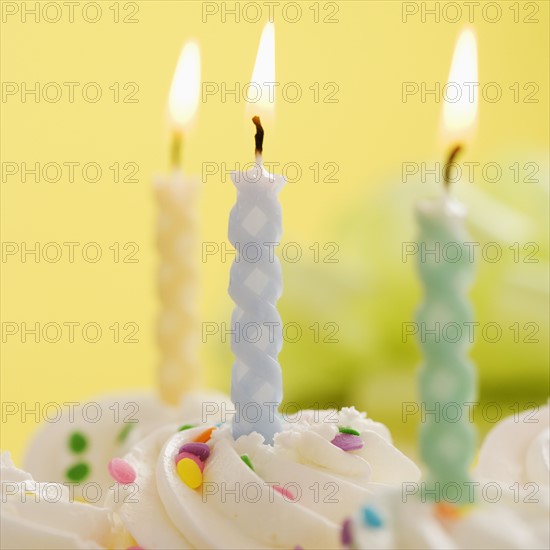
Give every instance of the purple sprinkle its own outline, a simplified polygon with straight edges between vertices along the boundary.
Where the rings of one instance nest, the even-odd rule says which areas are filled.
[[[208,445],[204,443],[196,442],[188,443],[183,445],[179,450],[178,454],[184,452],[192,454],[198,457],[203,462],[207,460],[210,454],[210,449]]]
[[[351,520],[348,518],[343,521],[341,532],[341,539],[342,545],[347,547],[351,545],[353,541],[351,525]]]
[[[335,436],[331,443],[343,450],[348,451],[357,450],[362,448],[364,444],[362,439],[358,436],[352,434],[344,433],[340,433]]]

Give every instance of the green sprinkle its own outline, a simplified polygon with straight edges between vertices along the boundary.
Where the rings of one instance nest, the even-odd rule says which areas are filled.
[[[248,455],[246,454],[244,454],[240,456],[240,457],[245,464],[253,471],[255,471],[251,461]]]
[[[354,435],[359,436],[360,434],[360,432],[352,428],[348,427],[343,427],[339,426],[338,428],[340,433],[342,433]]]
[[[85,451],[88,445],[87,439],[81,432],[75,432],[70,435],[69,442],[69,446],[72,452],[77,453],[81,453]]]
[[[81,481],[85,479],[88,475],[90,470],[89,466],[85,463],[78,463],[67,470],[66,475],[67,479],[71,481]]]
[[[130,432],[134,426],[134,423],[127,423],[122,429],[119,433],[117,437],[117,441],[122,444],[127,438]]]
[[[178,428],[178,431],[182,431],[190,429],[195,427],[194,425],[186,424],[185,424]]]

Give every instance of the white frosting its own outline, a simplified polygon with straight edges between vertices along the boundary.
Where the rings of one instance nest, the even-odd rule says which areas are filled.
[[[307,549],[338,547],[341,520],[358,507],[377,485],[372,479],[385,483],[417,480],[420,474],[418,468],[392,445],[387,429],[351,408],[340,411],[310,411],[286,422],[283,431],[276,435],[273,446],[265,445],[262,436],[255,433],[233,440],[229,425],[224,425],[215,430],[210,441],[211,454],[205,464],[203,486],[193,491],[179,479],[176,470],[175,458],[179,448],[199,435],[205,426],[177,432],[175,426],[160,429],[137,444],[125,458],[136,469],[139,491],[134,502],[111,503],[138,544],[148,549],[197,548],[293,548],[298,544]],[[365,444],[363,449],[345,452],[330,442],[338,431],[338,425],[356,429]],[[291,501],[273,489],[268,483],[286,488],[296,499]],[[248,454],[254,468],[250,469],[240,457]]]
[[[473,549],[539,549],[548,548],[548,507],[523,503],[515,503],[506,498],[496,503],[481,502],[464,511],[459,517],[455,518],[441,516],[437,511],[437,505],[427,502],[422,503],[418,497],[403,498],[400,490],[385,492],[367,500],[357,513],[353,515],[350,528],[352,540],[350,547],[357,549]],[[383,524],[379,527],[368,525],[364,518],[366,506],[373,509]]]
[[[75,495],[89,503],[96,499],[97,485],[102,496],[96,503],[101,504],[109,492],[114,492],[116,487],[107,470],[107,465],[112,458],[122,456],[138,441],[161,426],[171,422],[181,424],[201,421],[204,402],[213,405],[205,411],[218,410],[217,414],[210,414],[207,419],[216,422],[221,416],[221,403],[232,409],[231,403],[224,395],[216,392],[195,392],[186,395],[178,407],[172,407],[165,404],[152,392],[106,396],[100,399],[91,399],[71,409],[67,408],[58,422],[44,423],[33,437],[27,449],[24,465],[36,480],[63,483],[69,481],[66,470],[79,463],[85,463],[90,469],[89,474],[75,485]],[[71,435],[78,432],[86,438],[87,448],[78,454],[70,450],[69,441]],[[122,430],[126,430],[127,436],[121,441]],[[101,414],[96,422],[97,410]]]
[[[498,423],[487,435],[481,447],[475,472],[478,478],[498,481],[505,485],[516,483],[524,484],[530,482],[535,483],[547,491],[550,481],[549,434],[549,407],[545,406],[535,410],[526,411],[519,415],[513,415]]]
[[[35,482],[29,474],[15,467],[8,452],[1,454],[1,540],[0,547],[8,549],[50,549],[54,550],[75,549],[96,549],[108,547],[114,543],[117,535],[113,531],[110,521],[110,514],[107,509],[72,501],[67,487],[59,484]]]
[[[524,549],[550,548],[549,505],[549,437],[548,406],[535,412],[528,411],[520,415],[507,418],[497,424],[487,436],[481,448],[473,480],[477,482],[474,505],[467,507],[455,518],[442,515],[435,504],[421,501],[417,496],[403,496],[401,490],[382,490],[375,496],[369,496],[361,508],[352,517],[350,527],[351,547],[359,549]],[[365,520],[365,510],[368,506],[381,519],[381,525],[377,526]],[[500,487],[502,497],[494,503],[496,491]],[[488,496],[484,496],[483,490],[490,487]]]

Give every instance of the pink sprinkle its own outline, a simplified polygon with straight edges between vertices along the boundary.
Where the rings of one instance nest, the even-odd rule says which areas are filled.
[[[331,443],[343,450],[346,451],[358,450],[362,448],[364,444],[362,439],[358,436],[352,434],[344,433],[340,433],[335,436]]]
[[[202,462],[200,458],[194,454],[187,452],[179,452],[176,457],[176,466],[183,458],[188,458],[194,461],[199,467],[201,471],[201,473],[204,469],[204,462]]]
[[[277,485],[273,486],[273,489],[279,493],[285,498],[288,500],[294,501],[295,497],[292,492],[291,492],[285,488]]]
[[[126,461],[122,459],[118,458],[113,458],[108,465],[108,470],[112,478],[117,482],[121,484],[126,484],[133,483],[136,478],[136,473],[133,467]]]

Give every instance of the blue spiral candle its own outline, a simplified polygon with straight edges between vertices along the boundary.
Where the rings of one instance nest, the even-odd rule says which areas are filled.
[[[263,133],[259,120],[256,116],[254,120],[257,128],[256,141],[257,162],[249,171],[232,173],[232,180],[237,189],[237,201],[230,213],[229,226],[229,240],[236,249],[236,256],[231,267],[229,293],[235,304],[232,316],[231,348],[235,357],[231,380],[231,398],[235,406],[236,414],[233,423],[233,434],[235,438],[255,431],[261,433],[267,443],[272,443],[274,434],[280,430],[281,422],[277,410],[282,400],[282,376],[278,358],[282,345],[282,324],[276,305],[282,291],[282,270],[275,251],[282,233],[282,214],[277,195],[286,182],[285,177],[270,174],[263,168],[261,156]]]

